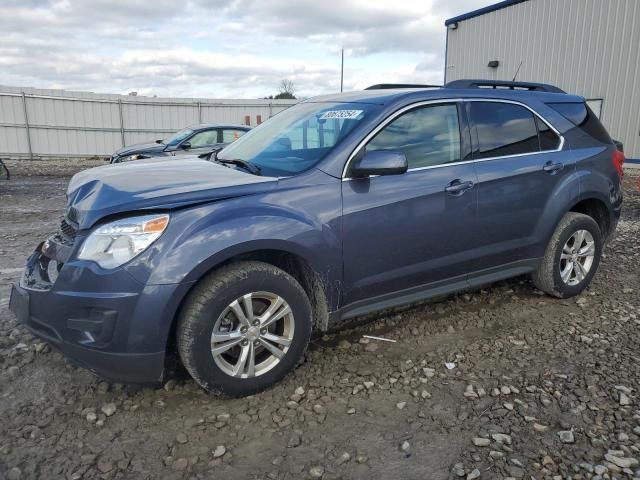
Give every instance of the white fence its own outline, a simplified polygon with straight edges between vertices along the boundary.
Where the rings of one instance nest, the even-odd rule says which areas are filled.
[[[0,158],[21,159],[84,157],[109,155],[122,146],[163,138],[186,126],[199,123],[223,123],[256,125],[278,112],[296,103],[296,100],[226,100],[195,98],[162,98],[49,90],[0,86]]]

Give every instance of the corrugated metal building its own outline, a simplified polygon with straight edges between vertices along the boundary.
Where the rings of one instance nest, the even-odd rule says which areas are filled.
[[[103,156],[109,155],[122,146],[166,137],[187,126],[199,123],[224,123],[256,125],[297,102],[295,100],[273,100],[267,99],[245,100],[226,100],[198,98],[161,98],[137,96],[128,96],[0,86],[0,158],[43,158]]]
[[[463,78],[476,78],[512,80],[518,70],[517,80],[555,84],[566,91],[585,97],[591,107],[600,117],[612,136],[624,143],[626,156],[630,159],[640,159],[640,86],[638,82],[640,71],[640,0],[506,0],[490,6],[449,19],[445,23],[447,30],[447,46],[445,66],[445,82]]]

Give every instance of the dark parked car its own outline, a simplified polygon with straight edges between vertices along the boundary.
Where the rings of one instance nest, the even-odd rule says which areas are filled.
[[[115,167],[110,165],[78,173],[68,185],[68,205],[59,232],[39,245],[29,259],[23,277],[11,292],[11,310],[35,333],[99,375],[120,381],[145,382],[162,380],[167,352],[175,345],[185,367],[203,388],[232,395],[252,394],[280,380],[300,362],[313,331],[322,332],[335,322],[529,273],[538,289],[558,298],[572,297],[587,287],[596,272],[606,240],[616,228],[622,205],[621,175],[624,157],[583,99],[548,85],[460,80],[442,88],[380,89],[318,97],[298,104],[278,114],[221,151],[212,162],[193,160],[157,162],[152,179],[143,160]]]
[[[208,153],[214,150],[218,150],[238,139],[251,128],[247,126],[227,124],[200,124],[185,128],[167,139],[148,143],[133,145],[117,150],[110,158],[110,163],[118,163],[154,157],[173,156],[186,154],[197,155]]]

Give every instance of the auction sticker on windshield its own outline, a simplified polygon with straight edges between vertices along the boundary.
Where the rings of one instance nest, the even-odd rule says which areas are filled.
[[[332,111],[327,111],[319,118],[324,119],[356,119],[362,112],[362,110],[334,110]]]

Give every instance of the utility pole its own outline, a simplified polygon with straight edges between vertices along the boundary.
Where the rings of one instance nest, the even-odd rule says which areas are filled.
[[[343,88],[344,68],[344,48],[342,48],[341,51],[341,68],[340,87],[340,92],[343,92]]]

